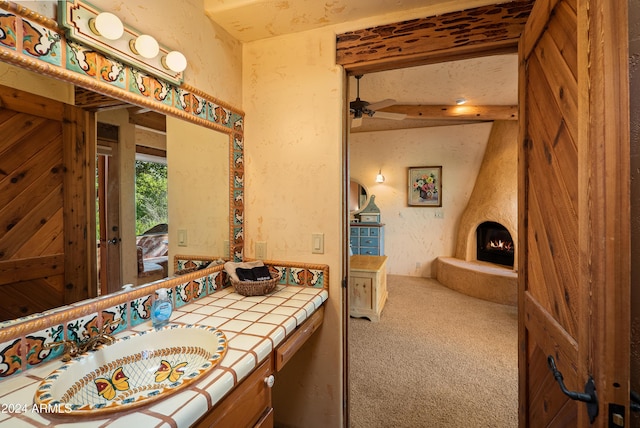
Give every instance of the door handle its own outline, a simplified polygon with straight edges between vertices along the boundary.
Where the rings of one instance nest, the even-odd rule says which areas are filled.
[[[635,412],[640,412],[640,394],[632,390],[630,392],[630,409]]]
[[[587,410],[591,423],[593,423],[598,414],[598,401],[595,389],[595,384],[592,377],[589,378],[585,385],[585,392],[570,391],[565,386],[562,373],[557,368],[553,356],[549,355],[547,359],[548,365],[554,377],[558,383],[563,393],[573,400],[584,402],[587,404]]]

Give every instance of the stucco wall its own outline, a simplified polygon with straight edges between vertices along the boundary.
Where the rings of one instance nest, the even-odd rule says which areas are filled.
[[[388,274],[428,277],[432,277],[432,264],[438,256],[454,256],[459,221],[471,195],[485,150],[492,125],[491,123],[351,134],[350,139],[350,175],[366,186],[371,194],[376,196],[375,201],[381,212],[381,222],[385,224],[385,253],[388,257]],[[442,207],[415,207],[407,205],[408,167],[442,165]],[[380,168],[385,178],[385,183],[375,183],[375,178]]]
[[[315,335],[311,343],[302,350],[284,372],[280,373],[274,389],[274,406],[277,420],[285,426],[308,427],[336,427],[341,425],[341,312],[342,212],[342,121],[343,77],[341,69],[335,66],[334,34],[329,31],[314,31],[246,44],[244,54],[244,107],[247,117],[245,128],[245,255],[252,257],[257,240],[267,242],[267,259],[329,264],[330,268],[330,287],[323,326]],[[312,254],[312,233],[324,233],[324,255]]]

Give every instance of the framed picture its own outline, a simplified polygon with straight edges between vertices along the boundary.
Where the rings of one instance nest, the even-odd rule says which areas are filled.
[[[408,206],[434,207],[442,207],[442,166],[426,166],[424,167],[408,167]]]

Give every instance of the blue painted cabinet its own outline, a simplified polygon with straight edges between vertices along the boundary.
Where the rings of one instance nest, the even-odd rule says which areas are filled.
[[[353,255],[363,255],[384,256],[384,224],[372,223],[352,223],[350,226],[350,244]]]

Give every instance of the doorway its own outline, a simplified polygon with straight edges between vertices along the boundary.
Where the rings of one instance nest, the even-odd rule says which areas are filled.
[[[456,118],[401,119],[378,119],[374,116],[362,118],[362,125],[349,134],[348,179],[355,179],[365,185],[368,194],[376,195],[375,201],[381,212],[381,222],[385,225],[384,254],[390,258],[386,266],[392,275],[419,281],[434,276],[432,260],[454,251],[457,221],[463,213],[472,192],[492,127],[492,123]],[[375,103],[383,99],[395,99],[396,105],[429,104],[444,104],[455,105],[455,100],[465,94],[471,106],[495,103],[510,106],[517,105],[517,54],[511,54],[390,70],[366,74],[360,80],[360,99]],[[408,167],[419,167],[442,166],[443,202],[442,207],[410,207],[407,202],[410,189],[408,181]],[[349,77],[350,93],[347,99],[354,100],[354,77]],[[517,391],[513,383],[510,389],[514,409],[517,402]],[[513,371],[517,371],[517,357],[513,354],[509,365]],[[383,184],[375,181],[380,169],[385,177]],[[512,316],[512,332],[516,330],[517,320]],[[517,348],[516,336],[512,336],[513,350]],[[385,323],[385,310],[381,313],[381,324]],[[407,400],[416,395],[407,390]]]
[[[120,204],[119,143],[119,130],[117,126],[105,124],[98,122],[98,130],[96,168],[96,191],[97,195],[96,202],[97,259],[98,273],[98,293],[102,295],[119,291],[122,283],[120,265],[121,267]]]

